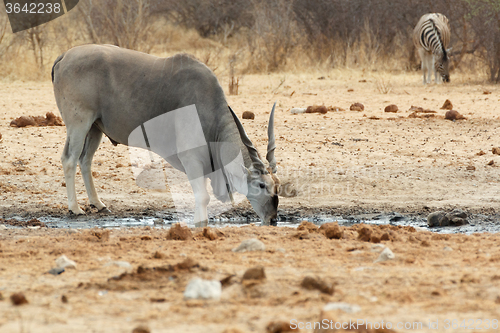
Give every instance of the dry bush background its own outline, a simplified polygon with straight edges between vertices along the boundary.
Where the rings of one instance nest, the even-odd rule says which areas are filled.
[[[493,82],[500,82],[500,2],[496,0],[404,0],[393,2],[381,0],[209,0],[81,0],[76,8],[66,15],[44,25],[13,35],[10,29],[2,2],[0,6],[0,76],[12,79],[48,79],[52,62],[59,54],[76,45],[87,43],[108,43],[165,57],[178,52],[190,52],[220,74],[241,76],[247,73],[261,73],[285,71],[326,70],[333,68],[353,68],[377,71],[413,71],[418,69],[420,61],[416,55],[411,36],[413,28],[422,14],[439,11],[449,17],[452,28],[452,69],[477,73]]]

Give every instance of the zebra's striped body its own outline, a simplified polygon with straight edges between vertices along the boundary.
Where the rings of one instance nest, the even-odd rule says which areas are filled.
[[[450,27],[447,17],[439,13],[430,13],[422,16],[414,29],[413,38],[414,44],[418,52],[422,62],[423,80],[424,85],[431,82],[431,69],[433,70],[436,83],[445,82],[449,82],[449,63],[448,52],[452,49],[447,49],[450,42]],[[438,79],[438,72],[440,75],[440,79]]]

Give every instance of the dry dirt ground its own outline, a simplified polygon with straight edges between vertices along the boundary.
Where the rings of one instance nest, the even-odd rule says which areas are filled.
[[[115,229],[110,232],[109,239],[95,237],[100,230],[0,229],[0,319],[0,332],[130,332],[142,323],[155,332],[264,332],[270,322],[295,320],[304,323],[320,320],[320,316],[338,321],[353,319],[392,322],[422,322],[424,328],[416,331],[465,332],[475,326],[485,332],[496,332],[492,325],[486,330],[486,319],[500,319],[499,235],[494,234],[438,236],[426,231],[403,229],[392,230],[392,239],[382,242],[395,253],[395,260],[373,263],[380,253],[372,252],[372,243],[357,240],[357,228],[347,230],[345,239],[331,240],[320,234],[295,238],[296,229],[247,226],[240,228],[223,228],[224,237],[211,241],[198,236],[190,241],[166,240],[167,230],[151,228]],[[256,120],[243,120],[244,127],[256,146],[263,152],[267,144],[266,125],[272,103],[278,101],[276,114],[277,156],[280,179],[294,184],[298,196],[280,199],[280,211],[285,212],[340,214],[361,211],[424,213],[438,209],[460,208],[472,213],[494,214],[499,204],[499,156],[492,153],[492,148],[499,146],[499,87],[480,83],[465,75],[454,75],[452,84],[421,86],[421,75],[334,71],[321,74],[246,75],[240,82],[240,95],[227,97],[238,116],[244,111],[254,111]],[[66,216],[66,196],[60,159],[65,137],[65,127],[9,127],[11,120],[22,115],[41,116],[48,112],[58,114],[50,82],[0,82],[0,217]],[[169,192],[143,189],[135,184],[126,146],[115,147],[105,138],[94,159],[95,181],[101,198],[116,216],[152,215],[156,212],[174,210]],[[235,273],[234,284],[223,288],[221,301],[184,301],[182,293],[190,277],[221,279]],[[318,276],[336,287],[333,296],[299,286],[306,275]],[[247,238],[260,238],[268,247],[265,252],[235,253],[230,250]],[[340,107],[346,110],[324,114],[289,114],[292,107],[306,107],[313,104]],[[77,268],[55,276],[46,273],[62,253],[77,262]],[[265,268],[267,279],[254,284],[242,283],[241,278],[247,268],[260,265]],[[468,119],[453,122],[442,118],[446,110],[439,109],[447,98]],[[361,306],[360,312],[350,313],[338,310],[320,314],[328,302],[345,302]],[[199,267],[162,274],[158,268],[183,262],[188,257],[199,263]],[[411,105],[438,111],[434,118],[409,118]],[[89,220],[96,216],[90,210],[81,177],[78,173],[77,190],[80,204],[89,211]],[[23,292],[30,303],[18,307],[11,304],[10,294]],[[105,266],[109,261],[128,261],[133,268]],[[463,327],[445,329],[445,319],[456,320]],[[384,113],[384,107],[395,103],[401,110],[397,113]],[[364,104],[364,112],[349,111],[349,106],[356,102]],[[439,320],[438,331],[426,327],[430,320]],[[133,273],[120,280],[108,280],[128,270]],[[249,204],[242,202],[239,211],[251,211]],[[137,273],[138,266],[146,268],[144,277]],[[227,91],[227,78],[222,77],[223,86]],[[67,304],[61,301],[62,294],[67,297]]]

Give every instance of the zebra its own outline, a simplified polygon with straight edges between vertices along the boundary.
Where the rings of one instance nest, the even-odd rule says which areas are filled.
[[[449,72],[449,54],[451,48],[447,49],[450,42],[450,31],[449,20],[445,15],[438,13],[429,13],[422,16],[414,29],[413,36],[414,44],[418,51],[421,61],[421,65],[423,73],[423,85],[431,82],[431,70],[433,67],[435,82],[440,84],[441,80],[448,83],[450,81]],[[438,71],[442,79],[438,79]]]

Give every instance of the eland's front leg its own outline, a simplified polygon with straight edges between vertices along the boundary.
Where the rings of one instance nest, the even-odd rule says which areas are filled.
[[[195,206],[194,219],[195,227],[204,227],[208,225],[208,218],[207,207],[210,201],[210,197],[207,188],[207,179],[204,177],[200,177],[189,181],[194,192],[195,202]]]

